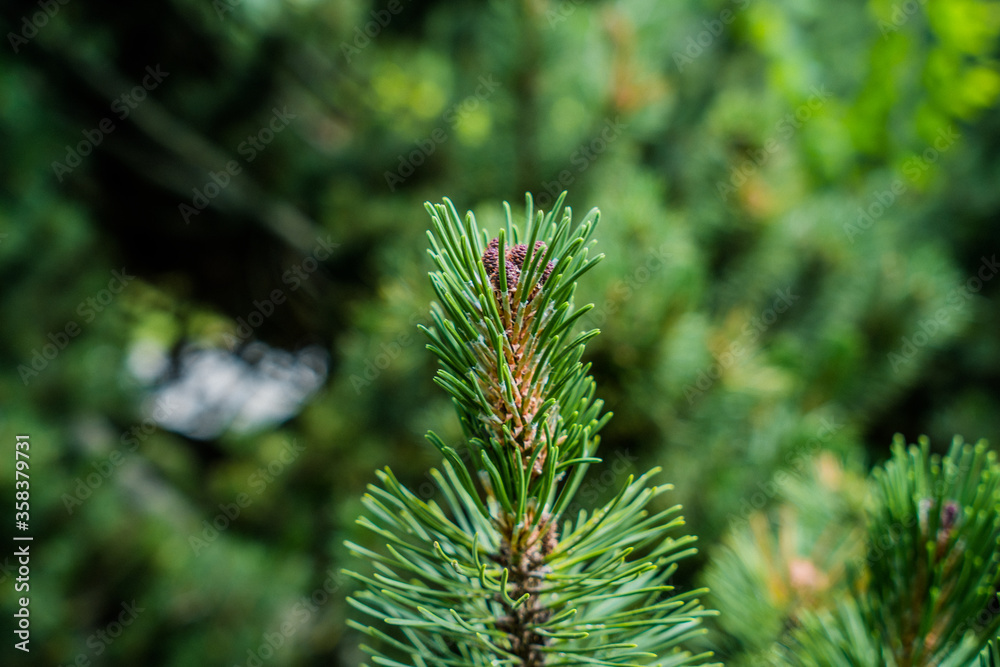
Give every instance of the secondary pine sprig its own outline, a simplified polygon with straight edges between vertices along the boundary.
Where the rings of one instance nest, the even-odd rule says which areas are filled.
[[[823,581],[796,605],[777,595],[780,563],[771,557],[767,527],[762,530],[766,538],[754,540],[748,528],[738,527],[732,536],[739,549],[723,551],[714,558],[707,575],[730,630],[765,663],[801,667],[973,667],[1000,662],[995,644],[1000,618],[1000,464],[984,440],[972,446],[956,437],[946,455],[933,454],[926,437],[910,447],[897,435],[890,460],[875,468],[863,486],[852,484],[826,494],[826,501],[837,505],[836,495],[852,489],[866,509],[856,520],[836,510],[824,517],[816,510],[795,520],[784,510],[781,542],[813,554],[796,558],[801,589]],[[785,577],[795,579],[788,562]],[[806,546],[812,534],[816,546]],[[749,630],[756,624],[759,637]]]
[[[709,654],[693,655],[682,647],[700,628],[701,617],[709,614],[696,599],[703,591],[676,592],[667,582],[681,559],[694,553],[693,536],[675,535],[683,524],[678,506],[659,509],[659,496],[671,488],[650,483],[657,470],[624,482],[616,497],[602,507],[564,516],[596,454],[600,430],[609,419],[582,358],[585,344],[597,331],[574,332],[574,327],[591,306],[575,306],[576,281],[597,262],[591,237],[600,216],[596,208],[576,225],[561,196],[550,213],[535,212],[529,195],[522,229],[506,206],[506,225],[493,234],[479,227],[472,212],[462,219],[450,201],[427,208],[431,216],[430,253],[437,268],[430,276],[439,302],[432,306],[432,326],[424,329],[441,364],[435,381],[453,397],[465,440],[454,448],[432,433],[427,436],[445,457],[440,470],[431,471],[440,493],[428,501],[407,490],[386,467],[363,501],[368,512],[358,521],[386,543],[382,551],[348,543],[353,552],[374,564],[372,573],[350,573],[365,586],[350,603],[375,623],[350,622],[375,642],[365,647],[376,664],[389,665],[684,665],[701,663]]]

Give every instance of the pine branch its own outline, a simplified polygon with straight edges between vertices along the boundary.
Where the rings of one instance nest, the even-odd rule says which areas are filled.
[[[980,653],[977,661],[969,665],[969,667],[1000,667],[1000,638],[994,638],[984,647]]]
[[[870,545],[867,561],[870,578],[862,592],[868,618],[881,621],[883,643],[891,647],[899,665],[937,665],[960,643],[974,618],[995,598],[1000,577],[1000,515],[997,511],[1000,500],[1000,467],[984,442],[969,447],[957,439],[944,459],[929,454],[929,442],[924,438],[918,447],[905,448],[900,439],[893,446],[893,458],[874,474],[880,500],[870,532],[883,537],[888,546]],[[995,617],[975,634],[994,637],[1000,624],[1000,617]]]
[[[1000,627],[1000,614],[995,613],[1000,570],[1000,465],[983,440],[971,447],[956,437],[946,457],[931,455],[928,441],[922,438],[919,445],[907,447],[897,438],[890,461],[873,471],[873,502],[868,528],[867,553],[840,603],[833,609],[805,615],[802,627],[793,633],[784,661],[794,665],[894,665],[900,667],[971,667],[995,655],[987,644]]]
[[[576,281],[596,264],[591,237],[600,215],[595,209],[576,225],[568,208],[558,216],[565,194],[550,213],[536,212],[528,195],[524,231],[514,224],[509,206],[505,226],[493,235],[479,228],[472,213],[461,219],[451,202],[427,207],[431,216],[430,253],[437,268],[430,276],[438,301],[432,308],[432,326],[424,329],[441,364],[435,381],[452,396],[465,437],[466,459],[432,432],[427,437],[444,457],[441,471],[433,471],[440,501],[419,499],[385,469],[363,500],[368,513],[358,522],[386,542],[383,551],[349,543],[354,554],[372,563],[372,574],[351,573],[365,588],[351,599],[352,606],[377,624],[349,623],[375,641],[367,650],[379,665],[605,665],[700,664],[709,654],[693,656],[681,646],[701,631],[700,620],[709,614],[696,600],[703,590],[678,593],[667,583],[679,560],[694,553],[693,537],[673,535],[683,523],[677,506],[651,514],[650,508],[669,487],[649,483],[656,470],[626,482],[614,499],[591,514],[563,517],[595,456],[601,429],[608,420],[582,358],[585,342],[598,331],[572,332],[590,306],[575,307]]]

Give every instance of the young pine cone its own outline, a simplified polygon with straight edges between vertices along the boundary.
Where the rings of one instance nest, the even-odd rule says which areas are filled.
[[[505,268],[508,299],[512,298],[516,290],[520,277],[521,271],[527,255],[528,248],[526,243],[505,247],[504,269]],[[499,261],[499,239],[494,238],[488,245],[482,257],[483,264],[496,293],[500,292]],[[538,282],[526,297],[526,301],[532,299],[548,278],[554,268],[554,262],[550,261],[543,269]],[[545,252],[546,244],[541,241],[535,243],[535,254]]]

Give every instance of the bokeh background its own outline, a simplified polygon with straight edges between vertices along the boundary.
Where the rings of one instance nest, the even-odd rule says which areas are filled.
[[[598,305],[586,322],[604,332],[587,348],[600,395],[616,415],[604,432],[605,466],[594,469],[580,502],[606,498],[630,473],[661,465],[702,548],[675,583],[696,586],[731,524],[776,503],[775,474],[818,456],[859,472],[886,458],[893,434],[928,435],[938,451],[954,436],[1000,438],[1000,224],[999,3],[991,0],[469,1],[184,0],[126,3],[43,0],[0,7],[0,427],[4,443],[0,496],[13,496],[13,435],[31,435],[31,655],[14,652],[8,630],[0,650],[4,665],[358,665],[357,635],[346,629],[346,539],[364,539],[354,527],[365,486],[385,464],[421,494],[438,459],[423,437],[428,428],[455,442],[459,430],[416,326],[429,320],[424,201],[449,197],[487,226],[500,224],[504,199],[521,212],[526,190],[545,208],[563,188],[577,217],[596,205],[604,212],[597,237],[606,258],[579,286],[578,300]],[[13,547],[3,547],[0,602],[5,629],[15,608]],[[724,655],[739,656],[741,639],[718,633]]]

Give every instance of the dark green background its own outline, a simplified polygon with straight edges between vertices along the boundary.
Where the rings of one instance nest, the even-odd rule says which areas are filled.
[[[615,415],[604,433],[605,468],[595,468],[579,499],[587,507],[620,487],[628,473],[660,465],[703,548],[676,583],[690,585],[731,521],[774,499],[768,483],[777,471],[822,448],[869,465],[885,459],[892,433],[927,434],[940,451],[954,435],[998,440],[1000,181],[997,51],[1000,3],[985,0],[836,2],[797,0],[562,2],[270,2],[51,2],[5,4],[0,11],[0,431],[3,435],[1,498],[13,497],[13,435],[31,435],[31,655],[17,654],[6,631],[0,653],[5,664],[248,665],[357,665],[356,635],[345,631],[345,549],[365,486],[385,464],[422,494],[437,458],[422,436],[430,428],[454,443],[459,431],[415,324],[427,322],[429,290],[423,202],[448,196],[487,226],[500,225],[504,199],[521,212],[525,190],[546,206],[565,187],[576,216],[600,206],[599,249],[608,256],[579,286],[578,300],[598,304],[586,321],[604,332],[587,348],[599,392]],[[229,387],[210,400],[195,393],[214,373],[192,374],[187,363],[215,349],[213,360],[233,373]],[[204,412],[181,428],[154,398],[171,386]],[[12,627],[14,572],[8,555],[0,576],[3,628]],[[251,416],[304,392],[262,426],[248,428],[232,410]],[[142,609],[110,644],[101,639],[132,601]],[[240,513],[216,536],[204,526],[236,505]],[[264,375],[275,393],[252,395]],[[123,267],[130,281],[108,285]]]

